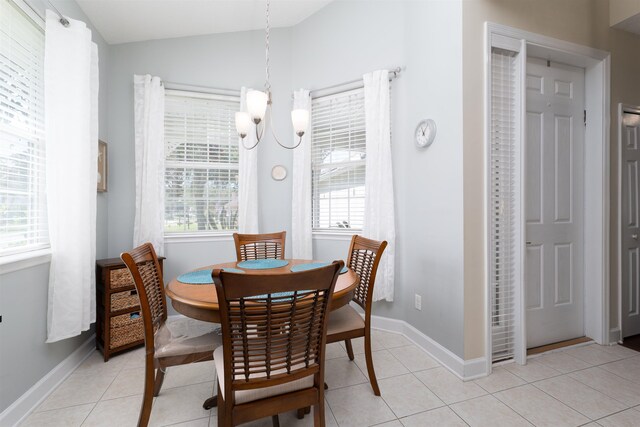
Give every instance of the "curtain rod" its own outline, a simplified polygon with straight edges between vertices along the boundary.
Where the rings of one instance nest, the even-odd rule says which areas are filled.
[[[161,80],[161,84],[168,90],[177,90],[200,93],[220,95],[240,96],[240,90],[226,89],[205,87],[189,85],[177,83],[170,82]]]
[[[329,86],[324,88],[316,89],[310,91],[310,97],[315,98],[332,95],[343,91],[355,89],[363,87],[364,85],[362,78],[350,81],[334,85]],[[392,81],[399,76],[403,69],[402,67],[397,67],[389,71],[389,80]]]
[[[47,3],[59,17],[60,18],[59,20],[60,24],[64,26],[65,27],[69,27],[70,23],[68,19],[64,17],[52,3],[48,0],[47,1]]]

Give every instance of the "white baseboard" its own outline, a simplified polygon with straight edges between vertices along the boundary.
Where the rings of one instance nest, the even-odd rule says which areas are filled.
[[[90,338],[81,345],[72,353],[42,378],[0,414],[0,426],[14,426],[21,422],[27,416],[61,383],[95,350],[95,333]]]
[[[442,365],[462,380],[466,381],[481,377],[488,375],[487,368],[486,358],[483,357],[469,360],[464,360],[408,323],[404,321],[377,316],[372,316],[372,326],[375,328],[402,334],[425,351]]]
[[[614,344],[620,342],[622,338],[620,328],[611,328],[609,332],[609,337],[608,344]]]

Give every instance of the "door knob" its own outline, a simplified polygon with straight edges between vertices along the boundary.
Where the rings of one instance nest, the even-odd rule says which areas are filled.
[[[631,236],[634,240],[638,240],[638,234],[632,234]]]

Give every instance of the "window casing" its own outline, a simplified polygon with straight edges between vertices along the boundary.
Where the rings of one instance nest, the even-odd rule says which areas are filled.
[[[312,123],[311,146],[312,172],[312,227],[314,231],[362,230],[364,216],[366,148],[364,98],[364,88],[359,88],[332,95],[312,99]]]
[[[240,96],[229,96],[170,90],[166,90],[165,98],[165,235],[206,234],[226,233],[237,230],[238,214],[238,171],[239,163],[238,138],[235,128],[234,115],[240,108]]]
[[[45,188],[46,182],[44,124],[44,38],[43,23],[21,6],[10,0],[0,0],[0,257],[44,249],[49,246]]]

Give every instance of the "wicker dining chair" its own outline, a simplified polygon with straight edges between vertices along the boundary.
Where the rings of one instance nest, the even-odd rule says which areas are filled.
[[[364,320],[352,306],[347,305],[330,313],[327,337],[327,343],[344,341],[350,361],[354,359],[351,339],[364,337],[364,346],[367,369],[371,385],[375,395],[380,397],[380,393],[373,364],[371,346],[371,317],[373,293],[377,269],[382,255],[387,245],[386,241],[381,242],[354,235],[351,240],[348,257],[347,266],[359,275],[359,283],[356,288],[352,301],[359,305],[365,312]]]
[[[266,234],[243,234],[233,233],[236,250],[237,260],[239,262],[248,260],[265,259],[284,259],[285,249],[286,231]]]
[[[215,332],[215,324],[184,318],[167,322],[167,311],[164,284],[157,256],[152,244],[146,243],[128,252],[122,253],[121,257],[132,275],[139,298],[144,327],[145,347],[145,379],[143,400],[138,422],[139,427],[147,426],[150,417],[153,397],[159,395],[167,367],[197,362],[212,360],[214,350],[222,344],[220,335]]]
[[[214,357],[218,379],[218,426],[228,427],[271,416],[274,427],[279,425],[277,414],[303,407],[314,406],[314,427],[324,426],[324,367],[327,314],[330,309],[332,295],[340,271],[345,263],[341,261],[334,261],[331,265],[304,272],[255,276],[214,270],[212,276],[215,283],[219,302],[223,335],[223,345],[215,350]]]

